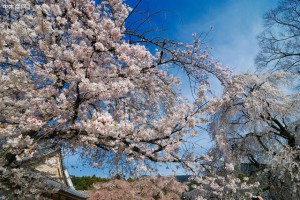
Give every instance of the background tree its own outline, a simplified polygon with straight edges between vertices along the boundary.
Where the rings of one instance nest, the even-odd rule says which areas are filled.
[[[77,177],[75,176],[71,177],[73,183],[76,190],[87,190],[92,189],[92,185],[95,183],[101,183],[109,181],[109,179],[97,177],[94,175],[92,176],[87,176]]]
[[[259,43],[261,50],[256,59],[256,63],[260,69],[261,68],[269,67],[269,69],[281,69],[293,72],[299,74],[300,72],[300,36],[300,27],[299,23],[300,19],[300,0],[281,0],[277,8],[271,10],[265,14],[264,19],[265,25],[265,29],[263,33],[258,36]]]
[[[223,98],[211,98],[209,87],[209,77],[216,77],[224,87],[231,84],[229,72],[210,59],[206,51],[201,49],[199,37],[193,35],[194,40],[190,45],[162,39],[149,39],[143,35],[126,29],[126,21],[134,11],[121,0],[102,1],[96,6],[94,1],[82,0],[32,0],[24,3],[29,9],[14,10],[1,8],[0,40],[0,128],[1,163],[0,168],[0,190],[12,190],[11,197],[32,194],[31,185],[20,185],[20,180],[27,176],[29,172],[21,166],[24,160],[34,159],[39,145],[45,143],[74,151],[81,149],[83,159],[91,158],[94,166],[107,167],[114,173],[122,173],[154,171],[153,162],[169,162],[178,163],[190,170],[202,159],[191,152],[192,145],[186,138],[198,135],[198,126],[207,123],[208,115],[214,113],[221,104],[242,89],[237,85],[232,85],[237,90]],[[197,93],[194,103],[190,103],[182,97],[177,88],[181,81],[168,73],[167,68],[171,65],[185,71],[194,82]],[[145,46],[138,43],[139,41],[156,46],[157,52],[152,54]],[[39,189],[33,193],[38,198]],[[8,3],[18,3],[14,0]]]

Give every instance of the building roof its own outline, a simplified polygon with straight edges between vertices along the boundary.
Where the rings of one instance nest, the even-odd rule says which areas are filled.
[[[21,161],[14,161],[12,165],[18,166],[22,166],[29,169],[33,173],[38,174],[46,179],[46,184],[51,185],[60,189],[59,193],[72,198],[73,199],[80,200],[87,199],[89,196],[76,191],[68,174],[67,170],[63,168],[62,162],[61,149],[54,145],[45,143],[41,143],[38,147],[32,158],[26,158]],[[53,158],[51,157],[56,157],[57,161],[58,161],[56,169],[53,167],[46,167],[44,163],[45,163],[46,159]],[[50,175],[52,171],[58,171],[54,175]],[[1,148],[0,151],[1,154]]]
[[[81,193],[74,189],[64,187],[61,183],[55,181],[50,179],[47,179],[46,182],[47,183],[55,187],[56,187],[60,188],[60,192],[65,193],[70,196],[75,197],[79,199],[87,199],[89,196],[86,194]]]
[[[201,194],[201,191],[198,189],[194,189],[188,192],[183,192],[182,197],[183,200],[196,200],[198,196],[202,195]]]

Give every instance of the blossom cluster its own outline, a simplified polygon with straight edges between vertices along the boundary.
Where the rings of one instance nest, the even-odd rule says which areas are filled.
[[[96,6],[95,1],[83,0],[47,0],[28,2],[31,8],[30,12],[13,11],[8,14],[5,10],[0,27],[0,81],[0,148],[6,152],[6,161],[11,153],[18,161],[32,157],[40,142],[50,142],[60,147],[69,148],[74,151],[79,148],[89,149],[83,152],[92,151],[91,156],[94,164],[101,167],[103,163],[100,157],[107,157],[113,165],[126,164],[130,167],[140,171],[151,170],[150,164],[145,161],[162,162],[179,162],[188,170],[196,165],[197,156],[190,152],[186,136],[196,137],[200,132],[198,127],[207,123],[209,114],[215,113],[222,104],[239,93],[231,90],[225,98],[211,98],[209,77],[216,77],[221,85],[234,88],[239,86],[231,80],[230,71],[212,60],[206,51],[202,49],[200,38],[193,34],[193,43],[185,44],[170,41],[156,42],[140,36],[142,40],[159,47],[157,54],[153,55],[147,47],[134,41],[129,40],[131,32],[126,29],[126,21],[132,9],[121,0],[102,1]],[[175,65],[186,72],[192,80],[196,82],[195,90],[197,90],[194,104],[182,98],[178,88],[180,79],[169,74],[168,69],[169,65]],[[48,164],[54,164],[48,160]]]

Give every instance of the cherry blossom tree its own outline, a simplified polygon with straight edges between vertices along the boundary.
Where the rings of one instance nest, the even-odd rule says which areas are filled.
[[[221,104],[242,91],[241,87],[230,80],[230,72],[211,60],[207,52],[202,48],[200,38],[193,34],[193,41],[189,44],[162,39],[150,39],[139,33],[126,28],[126,22],[134,10],[120,0],[101,1],[97,6],[94,1],[84,0],[31,0],[24,3],[26,9],[1,9],[0,39],[0,145],[1,149],[0,182],[0,190],[20,188],[19,181],[26,173],[16,173],[21,170],[26,171],[22,166],[22,161],[34,158],[41,143],[46,143],[72,150],[81,149],[82,156],[92,158],[94,166],[119,166],[112,169],[117,173],[122,169],[141,172],[148,170],[153,170],[151,162],[169,162],[178,163],[187,169],[192,170],[201,158],[190,151],[192,146],[187,138],[196,136],[201,133],[197,127],[207,123],[209,114],[214,113]],[[168,71],[169,66],[175,67],[187,74],[197,92],[194,103],[187,102],[179,93],[180,79],[171,75]],[[221,98],[212,97],[209,87],[209,77],[217,78],[222,86],[233,88]],[[151,52],[146,48],[145,43],[157,47],[157,52]],[[9,174],[17,178],[13,180],[9,179]],[[22,185],[22,191],[26,191],[26,185]],[[32,193],[28,184],[27,193]],[[6,3],[18,3],[14,0]]]
[[[215,116],[215,119],[211,125],[211,132],[216,141],[218,146],[223,150],[226,159],[230,158],[234,165],[239,167],[241,163],[254,166],[254,170],[255,174],[252,178],[261,183],[261,190],[269,192],[271,197],[275,199],[285,198],[294,199],[299,195],[299,155],[299,136],[299,92],[292,91],[294,80],[296,75],[292,73],[281,71],[277,71],[271,74],[263,73],[259,75],[253,74],[243,74],[235,77],[234,81],[243,84],[244,91],[244,95],[226,102]]]
[[[197,192],[197,200],[218,199],[222,200],[231,199],[233,200],[236,199],[250,200],[254,195],[253,194],[259,186],[259,182],[250,182],[248,177],[241,179],[237,177],[232,163],[226,163],[222,174],[212,174],[205,176],[199,176],[192,179],[199,185],[193,185]]]
[[[188,197],[185,199],[195,199],[199,200],[216,199],[224,200],[231,199],[238,199],[249,200],[256,195],[259,190],[260,184],[258,179],[253,179],[252,177],[246,176],[241,177],[238,173],[239,171],[236,164],[236,159],[231,156],[233,156],[233,152],[229,150],[226,142],[227,138],[222,135],[218,135],[215,139],[215,144],[202,158],[201,170],[198,175],[191,177],[191,185],[194,189],[190,192],[185,193],[182,195]]]
[[[173,177],[166,177],[159,176],[155,177],[142,177],[137,180],[132,181],[134,182],[129,182],[125,180],[121,180],[115,179],[105,183],[97,183],[93,185],[93,190],[89,192],[91,199],[103,200],[107,199],[116,200],[120,199],[133,200],[151,200],[155,199],[160,200],[180,200],[182,193],[187,189],[187,185],[179,182]]]

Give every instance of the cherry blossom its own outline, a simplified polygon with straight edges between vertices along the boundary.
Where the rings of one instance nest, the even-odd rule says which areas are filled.
[[[52,0],[44,1],[27,1],[30,10],[6,10],[1,13],[0,39],[0,148],[5,152],[2,156],[4,161],[0,166],[3,172],[11,173],[22,168],[21,161],[35,156],[36,149],[42,141],[74,152],[79,149],[89,153],[91,161],[97,166],[112,165],[111,170],[117,172],[121,167],[125,170],[135,171],[140,169],[154,171],[153,162],[169,162],[180,163],[186,169],[193,170],[199,155],[194,155],[190,150],[186,136],[202,134],[198,129],[199,125],[205,125],[209,121],[208,115],[216,112],[218,108],[232,96],[237,97],[242,91],[237,83],[231,80],[230,71],[215,63],[201,45],[200,38],[193,34],[193,41],[189,44],[166,40],[153,40],[126,28],[126,20],[133,10],[121,0],[102,1],[96,7],[95,2],[86,0]],[[191,103],[182,97],[179,91],[180,79],[169,74],[168,66],[173,66],[185,72],[195,88],[195,102]],[[210,77],[218,78],[220,85],[234,89],[228,90],[226,98],[212,98],[209,83]],[[157,54],[153,53],[143,44],[137,41],[150,44],[157,48]],[[3,182],[3,188],[12,184]],[[81,156],[86,159],[87,153]]]

